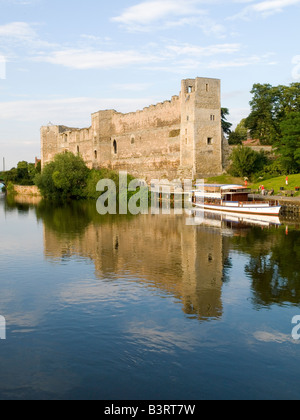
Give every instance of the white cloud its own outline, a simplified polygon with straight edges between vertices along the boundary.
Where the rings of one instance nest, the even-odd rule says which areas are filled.
[[[211,56],[221,54],[232,54],[237,52],[241,49],[241,45],[236,43],[230,44],[218,44],[206,46],[205,47],[201,46],[194,45],[188,44],[181,44],[167,47],[168,50],[178,55],[188,55],[200,57]]]
[[[195,0],[149,0],[128,8],[120,15],[112,18],[111,20],[122,25],[129,31],[149,31],[155,28],[158,29],[164,29],[181,26],[194,25],[199,23],[199,17],[204,17],[207,13],[205,10],[199,9],[199,5],[203,1]],[[220,28],[215,25],[215,30],[220,30]]]
[[[125,66],[152,62],[160,60],[157,56],[139,53],[139,52],[133,50],[115,51],[101,51],[81,49],[65,49],[63,50],[57,51],[47,54],[42,54],[34,58],[35,61],[49,62],[49,63],[71,68],[83,70],[88,69],[99,69],[122,68]]]
[[[299,4],[300,4],[300,0],[264,0],[266,1],[258,2],[246,7],[239,13],[229,19],[251,18],[251,16],[260,15],[263,17],[283,12],[285,8]]]
[[[300,81],[300,55],[293,56],[292,63],[294,66],[292,70],[292,76],[293,80],[298,81]]]
[[[157,45],[149,46],[141,51],[136,50],[102,51],[91,49],[65,49],[35,56],[32,60],[44,62],[80,70],[122,68],[128,66],[138,65],[144,68],[150,66],[155,69],[158,64],[164,66],[168,65],[181,64],[184,58],[185,66],[190,67],[190,63],[198,63],[200,58],[215,56],[222,54],[233,54],[238,52],[241,48],[240,44],[234,43],[214,44],[206,46],[193,45],[187,44],[161,45],[158,52]]]
[[[19,39],[27,41],[28,40],[36,37],[36,33],[33,29],[28,23],[24,22],[13,22],[0,26],[0,37]]]
[[[239,57],[232,60],[222,61],[213,61],[207,66],[211,69],[222,69],[229,68],[246,67],[256,65],[276,65],[277,63],[276,61],[272,61],[271,58],[274,54],[272,53],[266,53],[268,54],[258,55],[254,55],[247,57]]]
[[[137,24],[142,25],[148,24],[171,16],[185,16],[195,12],[196,10],[194,6],[195,2],[186,0],[178,0],[176,3],[172,0],[153,0],[151,1],[147,1],[128,8],[119,16],[112,18],[113,21],[127,25],[133,25]]]
[[[0,79],[6,79],[6,61],[7,61],[5,57],[1,55],[0,56]]]
[[[21,46],[23,50],[24,47],[31,49],[47,48],[51,47],[52,48],[56,46],[56,44],[45,41],[39,38],[39,36],[35,28],[39,26],[39,24],[30,24],[26,22],[12,22],[0,26],[0,37],[1,47],[8,51],[10,55],[15,55],[12,52],[16,46]]]
[[[151,97],[134,99],[130,98],[98,98],[81,97],[77,98],[69,98],[45,100],[25,100],[4,102],[0,102],[0,120],[4,121],[27,122],[34,122],[37,126],[37,131],[40,125],[46,124],[50,121],[55,124],[63,124],[76,127],[81,126],[86,127],[90,125],[90,115],[94,112],[104,109],[116,109],[117,111],[125,113],[142,109],[152,103],[157,102]]]
[[[260,3],[258,3],[252,6],[252,9],[257,12],[262,13],[275,13],[283,11],[283,9],[289,6],[295,5],[300,3],[300,0],[268,0]]]

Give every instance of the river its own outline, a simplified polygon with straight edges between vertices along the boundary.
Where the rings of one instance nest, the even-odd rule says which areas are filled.
[[[76,203],[59,206],[43,202],[18,202],[1,196],[0,201],[0,314],[6,322],[6,339],[0,340],[0,399],[58,399],[145,400],[260,399],[300,399],[300,328],[292,324],[293,317],[300,316],[300,224],[283,223],[278,226],[255,226],[212,219],[201,225],[188,225],[186,215],[101,216],[97,214],[95,203]]]

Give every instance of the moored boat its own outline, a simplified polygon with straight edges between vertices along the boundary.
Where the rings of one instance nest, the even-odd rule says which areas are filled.
[[[192,193],[191,201],[192,201],[194,207],[207,210],[223,211],[229,213],[250,214],[270,216],[277,216],[280,214],[281,206],[276,203],[265,201],[250,200],[249,196],[252,192],[249,188],[239,185],[202,184],[197,184],[195,189]]]

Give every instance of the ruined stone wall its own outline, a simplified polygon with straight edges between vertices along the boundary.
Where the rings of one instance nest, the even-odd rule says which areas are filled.
[[[224,159],[221,123],[220,80],[214,79],[199,78],[182,80],[180,96],[173,96],[171,100],[145,108],[141,111],[125,114],[120,113],[113,110],[100,111],[93,114],[91,127],[84,129],[77,129],[60,126],[41,127],[42,155],[42,166],[51,161],[57,153],[62,153],[66,151],[81,155],[86,163],[91,168],[97,168],[104,167],[115,170],[126,170],[135,177],[144,179],[148,182],[153,179],[169,179],[202,177],[221,174],[223,170]]]
[[[124,114],[117,113],[113,115],[112,121],[113,131],[111,139],[111,165],[112,169],[117,170],[125,169],[134,176],[144,178],[149,181],[156,178],[168,178],[175,179],[177,174],[177,169],[180,163],[180,124],[181,120],[180,113],[180,104],[178,96],[171,100],[145,109],[136,113]]]
[[[40,191],[37,186],[28,186],[14,185],[14,190],[17,195],[28,196],[33,196],[40,197],[41,195]]]

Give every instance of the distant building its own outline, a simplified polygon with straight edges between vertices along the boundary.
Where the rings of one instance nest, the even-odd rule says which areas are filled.
[[[38,164],[41,163],[41,159],[38,159],[36,156],[35,158],[35,168],[37,168]]]

